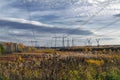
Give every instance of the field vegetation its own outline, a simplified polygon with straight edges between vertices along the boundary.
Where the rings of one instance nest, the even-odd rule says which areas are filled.
[[[15,48],[11,46],[13,44],[9,43],[6,43],[7,46],[0,45],[0,54],[1,52],[0,59],[0,80],[43,80],[120,80],[120,50],[119,48],[109,47],[98,47],[100,48],[94,47],[76,47],[61,49],[53,50],[55,49],[39,49],[32,47],[26,47],[22,44],[18,44],[20,45],[16,47]]]
[[[33,53],[25,53],[2,55],[0,57],[0,80],[40,80],[120,80],[120,54],[119,50],[114,51],[112,50],[107,50],[109,51],[104,50],[100,51],[95,51],[95,53],[91,52],[91,49],[86,48],[84,52],[78,51],[77,52],[71,51],[57,51],[49,49],[45,50],[35,50],[39,52]]]

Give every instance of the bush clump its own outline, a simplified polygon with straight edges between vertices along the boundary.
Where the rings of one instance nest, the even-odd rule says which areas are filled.
[[[1,55],[4,51],[4,49],[3,45],[0,44],[0,53]]]

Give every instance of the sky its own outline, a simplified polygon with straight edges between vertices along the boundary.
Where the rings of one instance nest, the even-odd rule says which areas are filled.
[[[119,32],[120,26],[119,28],[120,22],[120,0],[0,0],[0,33],[1,31],[0,37],[0,41],[5,41],[21,43],[21,42],[28,45],[34,45],[34,44],[29,42],[33,41],[37,41],[38,42],[37,46],[50,46],[50,44],[54,46],[54,41],[55,41],[54,37],[59,37],[68,36],[66,37],[70,39],[70,42],[72,38],[74,41],[74,45],[84,45],[87,43],[87,39],[91,39],[91,41],[95,46],[96,44],[96,39],[100,39],[100,44],[103,45],[119,45],[120,43],[120,30]],[[62,39],[60,37],[57,41],[57,45],[62,45],[61,43]]]

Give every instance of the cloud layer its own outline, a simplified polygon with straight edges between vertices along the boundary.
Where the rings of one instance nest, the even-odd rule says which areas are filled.
[[[71,35],[71,37],[77,37],[81,36],[87,38],[88,36],[94,38],[99,38],[99,35],[102,35],[101,39],[102,38],[106,38],[106,37],[110,38],[113,42],[112,43],[118,44],[117,40],[119,36],[118,34],[119,32],[120,26],[119,28],[120,22],[119,23],[117,20],[118,19],[119,21],[120,15],[120,0],[73,0],[9,0],[11,1],[5,0],[1,0],[0,3],[0,28],[1,28],[0,31],[2,32],[0,35],[1,40],[11,40],[12,42],[12,38],[9,36],[13,36],[17,38],[16,39],[29,39],[34,37],[34,36],[38,37],[42,36],[43,37],[50,37],[56,34],[59,35],[68,34],[66,35]],[[117,22],[113,23],[112,25],[108,26],[107,25],[115,21],[115,19]],[[113,31],[118,32],[118,33],[114,33],[115,36],[114,37],[111,33],[115,32]],[[108,44],[106,42],[109,40],[106,40],[108,39],[104,40],[104,44]],[[104,25],[106,28],[101,29]],[[111,39],[114,38],[114,40]]]

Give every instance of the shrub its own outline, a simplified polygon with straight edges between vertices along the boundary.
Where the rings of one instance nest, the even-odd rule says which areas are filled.
[[[106,75],[106,79],[109,80],[120,80],[120,73],[119,75],[116,71],[112,71]]]
[[[0,44],[0,53],[3,53],[4,51],[4,49],[3,45]]]

